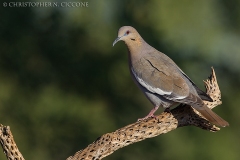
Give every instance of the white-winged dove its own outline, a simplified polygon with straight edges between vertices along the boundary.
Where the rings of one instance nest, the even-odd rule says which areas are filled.
[[[203,100],[213,101],[205,92],[201,91],[189,77],[167,56],[161,52],[157,50],[144,41],[137,31],[133,27],[129,26],[122,26],[118,32],[118,36],[114,42],[113,41],[113,46],[120,40],[124,41],[128,48],[129,52],[129,64],[130,72],[133,78],[137,85],[146,96],[151,102],[155,106],[146,117],[142,118],[143,119],[150,117],[154,117],[154,112],[161,106],[166,109],[170,107],[175,103],[181,103],[189,105],[193,107],[198,111],[208,120],[212,123],[216,125],[224,127],[230,125],[210,109],[204,104]]]

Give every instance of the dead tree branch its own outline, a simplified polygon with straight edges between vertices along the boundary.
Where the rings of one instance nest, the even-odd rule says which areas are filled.
[[[0,142],[3,149],[4,154],[5,154],[8,160],[24,160],[24,159],[17,146],[13,138],[13,136],[10,130],[10,127],[8,126],[3,126],[1,123],[0,125]]]
[[[150,118],[146,120],[134,123],[119,129],[114,132],[105,134],[100,137],[95,141],[84,149],[77,152],[72,156],[68,157],[67,160],[99,160],[111,154],[115,151],[121,148],[148,138],[150,138],[169,132],[179,127],[188,126],[194,126],[213,132],[219,131],[220,129],[210,123],[203,117],[194,109],[190,106],[186,105],[180,105],[169,112],[164,112],[160,114],[157,118]],[[213,102],[204,101],[211,109],[221,104],[221,93],[217,81],[215,73],[212,67],[212,72],[209,78],[205,81],[204,81],[206,89],[207,94],[213,99]]]

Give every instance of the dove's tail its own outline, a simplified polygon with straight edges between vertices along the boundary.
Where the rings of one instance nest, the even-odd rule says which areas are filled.
[[[198,111],[209,121],[215,125],[223,127],[229,126],[229,123],[223,119],[215,113],[209,108],[204,104],[204,106],[196,108],[194,108],[198,110],[196,111]]]

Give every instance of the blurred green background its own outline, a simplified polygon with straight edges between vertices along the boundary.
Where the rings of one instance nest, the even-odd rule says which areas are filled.
[[[77,151],[84,148],[98,137],[105,133],[114,131],[119,128],[134,122],[148,113],[152,106],[135,85],[129,74],[127,59],[127,50],[123,41],[112,47],[112,43],[117,36],[117,31],[121,26],[128,25],[134,26],[148,43],[169,56],[183,69],[200,88],[204,89],[202,80],[209,76],[212,65],[215,69],[222,94],[223,104],[213,110],[229,122],[230,126],[216,133],[208,132],[195,127],[184,127],[163,135],[134,144],[119,150],[105,159],[126,160],[126,159],[137,160],[155,159],[236,160],[240,160],[240,106],[240,8],[240,0],[234,0],[203,0],[199,1],[185,0],[179,1],[167,0],[121,0],[117,1],[109,0],[87,0],[89,7],[4,7],[1,1],[0,8],[0,123],[10,126],[18,146],[26,160],[63,160]],[[0,160],[6,159],[4,154],[0,151]]]

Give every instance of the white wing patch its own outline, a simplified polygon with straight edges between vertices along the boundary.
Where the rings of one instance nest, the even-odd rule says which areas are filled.
[[[179,96],[174,99],[180,100],[186,98],[188,96]]]
[[[132,67],[131,70],[134,76],[139,83],[148,90],[153,93],[156,93],[160,95],[169,95],[173,92],[168,92],[164,91],[159,88],[157,88],[153,87],[144,81],[142,80],[144,79],[142,79],[138,76],[137,75],[134,71]],[[179,98],[180,99],[183,97]]]

